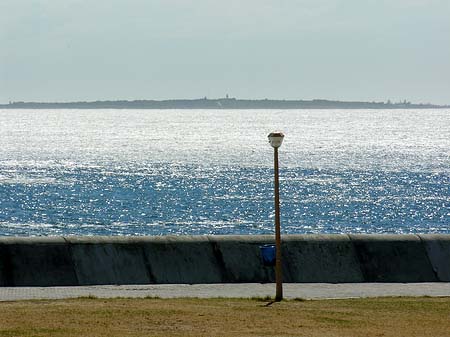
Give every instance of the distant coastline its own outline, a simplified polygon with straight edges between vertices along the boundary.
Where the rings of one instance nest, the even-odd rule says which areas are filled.
[[[340,101],[319,99],[309,100],[284,100],[262,99],[251,100],[247,99],[225,98],[209,99],[205,97],[201,99],[183,99],[161,100],[140,100],[90,101],[68,102],[11,102],[8,104],[0,104],[0,109],[429,109],[450,108],[450,105],[438,105],[427,103],[411,103],[406,101],[395,103],[389,101],[385,102]]]

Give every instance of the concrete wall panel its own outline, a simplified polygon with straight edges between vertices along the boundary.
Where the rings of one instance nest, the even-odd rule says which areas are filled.
[[[78,283],[73,265],[69,248],[63,238],[0,238],[1,256],[8,258],[1,263],[3,284],[9,286],[44,286],[59,285],[64,286],[73,285],[77,285]]]
[[[436,235],[430,234],[428,235],[419,235],[422,241],[425,246],[429,259],[432,265],[434,271],[439,281],[450,282],[450,235]]]
[[[89,238],[77,237],[67,237],[66,240],[70,245],[74,264],[78,280],[80,285],[109,284],[147,284],[151,282],[143,250],[142,239],[123,237],[93,237]]]
[[[412,235],[349,235],[354,245],[361,267],[366,282],[431,282],[438,281],[433,271],[424,246],[419,237]]]
[[[331,283],[340,282],[363,282],[363,276],[352,243],[347,235],[291,235],[283,237],[282,254],[284,263],[283,268],[284,273],[282,278],[287,282],[327,282]]]
[[[8,275],[8,272],[11,272],[12,268],[9,266],[10,262],[9,250],[8,247],[0,243],[0,286],[7,286],[11,284],[10,277],[10,275]]]
[[[185,283],[189,284],[200,283],[221,283],[224,277],[222,267],[217,259],[212,246],[206,236],[188,236],[178,237],[166,236],[168,237],[153,238],[146,242],[144,246],[145,257],[148,262],[152,277],[155,283]]]
[[[267,267],[263,265],[262,259],[259,247],[265,244],[273,244],[275,239],[271,236],[210,236],[209,239],[216,254],[216,256],[224,271],[223,274],[224,275],[223,282],[249,283],[261,283],[272,282],[275,280],[274,267]]]

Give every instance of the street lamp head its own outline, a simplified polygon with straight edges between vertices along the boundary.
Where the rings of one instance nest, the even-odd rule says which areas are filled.
[[[268,135],[270,145],[275,148],[279,148],[281,146],[284,136],[284,135],[282,132],[278,131],[274,132],[273,132]]]

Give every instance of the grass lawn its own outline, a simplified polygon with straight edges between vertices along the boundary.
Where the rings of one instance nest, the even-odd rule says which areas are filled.
[[[298,300],[285,301],[268,305],[269,300],[255,299],[105,299],[85,298],[66,300],[52,300],[0,302],[0,336],[197,336],[347,336],[410,336],[450,337],[450,298],[390,298],[304,301]]]

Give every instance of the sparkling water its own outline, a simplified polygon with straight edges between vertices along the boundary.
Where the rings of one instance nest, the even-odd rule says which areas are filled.
[[[68,235],[156,235],[181,234],[273,234],[273,150],[268,143],[266,135],[275,130],[282,130],[287,135],[279,151],[280,167],[281,223],[283,233],[450,233],[450,109],[435,110],[0,110],[0,235],[13,236]]]

